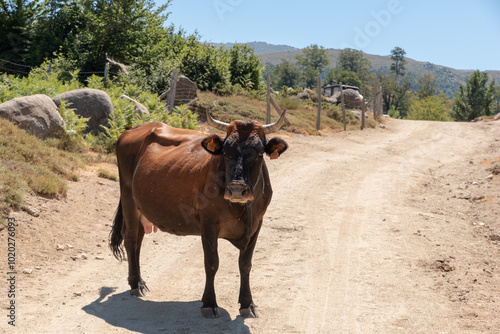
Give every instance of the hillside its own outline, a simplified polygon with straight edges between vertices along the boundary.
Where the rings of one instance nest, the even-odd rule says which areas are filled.
[[[268,53],[275,52],[291,51],[300,50],[294,47],[286,45],[281,45],[271,44],[264,42],[251,42],[247,43],[238,43],[241,44],[246,44],[252,48],[253,48],[255,53],[258,54]],[[232,47],[236,44],[239,44],[237,43],[214,43],[214,45],[218,47],[222,46],[227,49]]]
[[[437,82],[438,90],[442,91],[452,99],[460,84],[464,84],[467,78],[475,69],[465,70],[461,70],[455,69],[445,66],[433,64],[429,62],[415,60],[407,57],[408,63],[407,68],[410,75],[414,78],[414,82],[422,75],[426,73],[433,74]],[[294,62],[296,55],[301,53],[301,50],[290,46],[269,44],[264,42],[249,42],[248,45],[254,49],[256,54],[260,57],[262,64],[270,64],[274,65],[279,64],[282,58]],[[386,70],[390,68],[391,61],[390,56],[385,56],[366,54],[366,58],[371,62],[374,71],[379,69]],[[330,60],[330,66],[335,67],[340,49],[327,49]],[[487,71],[492,79],[500,83],[500,71],[496,70]],[[230,48],[234,44],[219,44]]]

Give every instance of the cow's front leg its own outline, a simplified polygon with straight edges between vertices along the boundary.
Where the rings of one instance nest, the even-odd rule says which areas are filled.
[[[204,261],[206,276],[206,281],[205,288],[202,299],[203,304],[201,311],[204,317],[209,318],[219,318],[219,313],[218,306],[216,302],[214,283],[215,276],[219,266],[218,247],[218,235],[216,225],[218,224],[206,224],[202,228],[202,242],[204,253]]]
[[[252,259],[259,232],[262,224],[262,219],[259,223],[259,227],[255,233],[250,239],[250,241],[248,245],[245,249],[240,251],[239,262],[240,277],[241,277],[240,287],[239,302],[241,307],[240,310],[240,314],[245,317],[252,318],[256,318],[260,316],[257,310],[257,306],[253,302],[252,296],[250,288],[250,273],[252,266]]]

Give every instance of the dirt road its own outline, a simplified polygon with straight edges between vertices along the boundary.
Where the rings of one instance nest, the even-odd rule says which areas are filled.
[[[11,214],[17,222],[16,328],[7,325],[7,310],[1,318],[0,332],[37,333],[328,333],[498,333],[500,329],[500,252],[500,231],[500,176],[489,171],[500,158],[500,122],[471,124],[420,122],[388,120],[385,128],[331,134],[319,137],[283,136],[291,148],[279,159],[268,162],[274,193],[257,245],[251,279],[254,298],[261,312],[261,319],[245,319],[239,316],[237,303],[239,280],[236,249],[225,240],[220,241],[220,268],[216,278],[216,290],[222,317],[214,320],[204,319],[200,312],[204,275],[201,242],[198,237],[178,237],[161,233],[146,237],[141,256],[143,277],[152,291],[143,299],[129,296],[127,281],[127,263],[115,261],[106,245],[113,213],[118,202],[118,182],[96,178],[96,170],[104,166],[93,166],[83,173],[79,182],[71,183],[67,198],[49,201],[31,196],[27,202],[41,210],[39,218],[22,211]],[[4,229],[1,239],[0,256],[3,274],[7,272],[7,236]],[[2,303],[6,305],[6,283],[2,279]]]

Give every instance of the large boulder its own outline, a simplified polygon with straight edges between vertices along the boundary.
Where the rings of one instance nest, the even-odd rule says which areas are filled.
[[[43,94],[32,95],[13,99],[4,103],[0,104],[0,117],[6,118],[24,130],[42,139],[51,136],[59,136],[64,133],[63,120],[51,98]]]
[[[363,97],[357,90],[351,89],[345,89],[343,90],[344,98],[344,104],[349,107],[356,108],[361,106]],[[342,93],[338,92],[333,95],[327,99],[328,101],[329,102],[339,104],[337,103],[341,103],[341,94]]]
[[[183,75],[179,75],[177,80],[176,87],[176,93],[174,99],[174,106],[178,106],[184,104],[186,104],[193,100],[197,98],[197,85],[187,77]],[[164,99],[167,101],[170,94],[170,88],[166,93],[161,94],[160,99]]]
[[[107,126],[109,117],[114,111],[111,98],[103,91],[96,89],[84,88],[82,89],[78,89],[66,92],[58,95],[53,98],[54,103],[59,107],[62,99],[66,102],[66,106],[73,109],[77,115],[88,118],[87,127],[86,132],[91,132],[96,133],[103,130],[100,125]]]
[[[130,96],[125,95],[121,95],[120,97],[123,101],[124,100],[128,101],[134,104],[134,109],[137,114],[141,116],[144,116],[149,114],[148,108],[136,100],[129,97]]]

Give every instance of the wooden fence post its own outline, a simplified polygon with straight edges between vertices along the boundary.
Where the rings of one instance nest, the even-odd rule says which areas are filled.
[[[361,129],[362,131],[365,127],[365,120],[366,106],[365,99],[364,96],[361,102],[362,104],[361,122]]]
[[[277,103],[271,95],[270,98],[271,105],[272,105],[279,117],[281,117],[283,111],[281,109]],[[291,122],[287,119],[286,115],[284,119],[286,125],[291,125]]]
[[[379,89],[379,106],[378,117],[382,117],[383,113],[383,102],[382,89],[382,85],[380,82]]]
[[[104,76],[104,83],[107,83],[108,78],[109,66],[109,62],[107,62],[105,63]]]
[[[176,95],[177,82],[179,70],[178,69],[174,69],[173,71],[169,94],[167,102],[168,108],[170,115],[173,111],[174,104]]]
[[[267,101],[266,120],[266,124],[270,124],[270,102],[271,95],[270,86],[270,74],[267,74]]]
[[[342,82],[339,83],[340,89],[341,95],[340,93],[341,101],[342,111],[343,119],[344,131],[346,131],[346,114],[345,110],[344,97],[343,86]]]
[[[316,126],[316,130],[319,131],[320,127],[321,109],[321,102],[322,98],[321,89],[321,78],[322,77],[318,76],[317,81],[318,103],[318,108]]]

